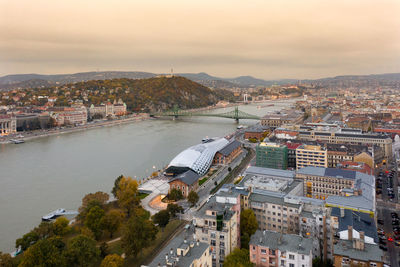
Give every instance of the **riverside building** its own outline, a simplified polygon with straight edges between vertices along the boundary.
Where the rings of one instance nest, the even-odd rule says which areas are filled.
[[[16,117],[12,115],[8,114],[0,114],[0,136],[5,136],[11,134],[16,133]]]

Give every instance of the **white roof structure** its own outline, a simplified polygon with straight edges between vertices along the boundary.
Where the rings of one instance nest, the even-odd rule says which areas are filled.
[[[177,155],[170,163],[167,167],[187,168],[191,169],[200,175],[206,174],[211,165],[216,152],[217,152],[227,145],[230,142],[224,138],[220,138],[213,141],[196,145],[188,148]]]

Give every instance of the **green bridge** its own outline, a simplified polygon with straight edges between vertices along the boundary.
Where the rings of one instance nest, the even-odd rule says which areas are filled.
[[[258,120],[262,119],[258,116],[246,113],[247,112],[240,111],[238,107],[235,107],[234,110],[228,112],[222,113],[218,113],[200,112],[196,112],[184,110],[180,110],[176,105],[172,110],[164,112],[154,113],[150,114],[150,116],[155,117],[160,117],[169,116],[174,118],[183,117],[181,116],[192,117],[216,117],[234,119],[237,123],[241,119],[250,119]]]

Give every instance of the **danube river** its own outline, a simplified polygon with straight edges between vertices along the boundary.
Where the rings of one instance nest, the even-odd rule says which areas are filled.
[[[0,144],[0,251],[11,252],[14,248],[15,240],[39,224],[42,216],[58,208],[64,208],[68,210],[77,210],[85,194],[98,191],[110,192],[116,177],[120,175],[142,178],[146,176],[168,164],[173,157],[187,147],[197,144],[206,136],[210,137],[223,136],[236,131],[237,124],[231,119],[199,117],[201,118],[192,118],[174,120],[150,120],[124,125],[100,128],[30,140],[23,144]],[[240,110],[256,115],[263,115],[274,110],[279,110],[294,102],[294,100],[286,100],[257,104],[240,106]],[[214,114],[234,110],[230,108],[213,110]],[[258,122],[249,120],[239,124],[248,125]],[[265,107],[268,103],[274,103],[275,106]]]

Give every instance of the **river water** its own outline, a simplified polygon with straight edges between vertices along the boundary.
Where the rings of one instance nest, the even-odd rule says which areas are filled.
[[[7,144],[0,145],[0,251],[7,252],[14,250],[15,240],[39,224],[42,216],[58,208],[64,208],[68,210],[77,210],[85,194],[98,191],[110,192],[116,177],[120,175],[142,178],[146,176],[168,164],[171,159],[185,148],[200,143],[202,138],[224,136],[235,131],[238,124],[230,119],[207,117],[194,117],[185,119],[171,120],[150,120],[124,125],[100,128],[53,136],[38,138],[19,145]],[[246,105],[240,106],[239,110],[256,115],[264,115],[268,112],[281,109],[291,104],[295,100],[272,101],[276,105],[271,107],[262,107],[255,105]],[[253,120],[244,120],[239,123],[248,126],[257,122]],[[234,108],[212,110],[213,113],[228,112]]]

